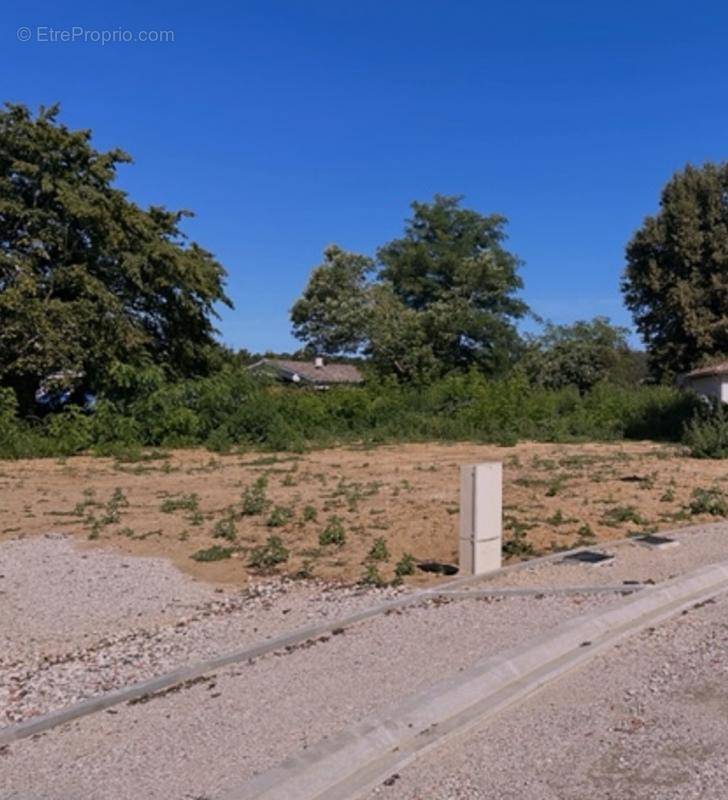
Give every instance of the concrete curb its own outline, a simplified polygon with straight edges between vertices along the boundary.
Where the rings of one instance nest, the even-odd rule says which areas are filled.
[[[223,667],[261,657],[270,653],[328,633],[337,628],[345,628],[381,614],[436,598],[442,593],[468,585],[486,582],[501,575],[536,567],[560,560],[566,555],[587,550],[601,550],[633,543],[632,536],[621,539],[567,550],[519,562],[486,574],[461,576],[432,588],[416,591],[391,601],[379,604],[347,616],[298,629],[252,646],[229,652],[205,661],[183,666],[163,674],[80,702],[0,729],[0,746],[43,732],[77,719],[202,676]],[[626,584],[623,591],[633,591],[636,587]],[[683,528],[678,533],[690,532],[690,528]],[[714,523],[719,527],[726,523]]]
[[[383,714],[373,714],[358,724],[285,761],[281,765],[250,780],[224,796],[224,800],[352,800],[373,788],[385,778],[428,750],[482,722],[507,706],[524,698],[548,682],[579,665],[618,641],[706,599],[728,590],[728,562],[721,562],[640,592],[636,598],[627,598],[604,610],[599,610],[571,620],[528,643],[477,663],[467,670],[406,698]]]

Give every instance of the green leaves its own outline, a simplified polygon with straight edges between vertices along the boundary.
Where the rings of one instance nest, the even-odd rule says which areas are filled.
[[[120,149],[101,154],[92,147],[89,131],[71,131],[57,121],[58,107],[42,109],[35,117],[24,106],[10,105],[0,112],[0,382],[15,388],[22,408],[28,408],[39,383],[51,373],[81,373],[81,390],[98,391],[106,386],[110,366],[161,364],[169,378],[205,373],[214,331],[211,322],[216,302],[228,302],[223,289],[224,271],[211,254],[193,243],[187,244],[178,225],[187,212],[172,212],[157,206],[144,211],[113,186],[118,165],[131,161]]]
[[[389,242],[377,251],[377,261],[332,246],[325,251],[323,263],[314,270],[302,297],[294,305],[291,313],[295,335],[317,351],[325,353],[365,353],[380,372],[408,381],[427,380],[452,370],[466,370],[475,365],[491,374],[502,371],[513,359],[519,346],[514,321],[527,313],[527,306],[515,296],[522,285],[518,272],[519,260],[503,248],[505,218],[498,215],[485,216],[460,207],[460,198],[436,195],[432,203],[412,203],[413,218],[408,222],[403,237]]]
[[[688,166],[673,176],[662,191],[659,213],[646,219],[626,248],[627,266],[621,283],[625,301],[648,348],[650,367],[656,377],[669,378],[708,361],[724,357],[728,351],[728,225],[728,163],[716,164],[707,163],[701,167]]]

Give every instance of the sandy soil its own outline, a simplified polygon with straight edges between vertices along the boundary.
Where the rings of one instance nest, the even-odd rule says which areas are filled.
[[[512,558],[585,543],[620,538],[634,532],[670,528],[715,519],[710,513],[690,508],[694,489],[722,489],[728,477],[725,463],[689,459],[672,447],[638,443],[557,445],[525,443],[509,448],[463,444],[428,444],[323,450],[304,455],[217,455],[197,450],[154,454],[133,463],[84,456],[65,460],[25,460],[0,463],[0,541],[58,531],[74,535],[92,547],[112,548],[128,554],[165,557],[186,572],[210,582],[242,585],[266,572],[250,566],[255,550],[271,535],[279,536],[290,555],[272,571],[349,582],[360,580],[369,567],[384,580],[393,579],[395,566],[406,552],[419,561],[457,562],[458,465],[497,458],[504,461],[504,536]],[[263,512],[245,516],[243,496],[261,478],[265,483]],[[333,518],[339,518],[345,543],[321,545],[319,537]],[[192,555],[216,545],[227,549],[227,559],[197,562]],[[415,583],[427,582],[428,576],[419,573],[405,580]]]

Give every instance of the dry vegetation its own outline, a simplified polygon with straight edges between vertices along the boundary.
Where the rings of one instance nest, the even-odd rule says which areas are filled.
[[[510,558],[713,519],[728,512],[722,490],[728,479],[728,469],[721,461],[700,461],[684,457],[677,448],[640,443],[559,445],[526,443],[511,447],[428,444],[322,450],[305,455],[215,455],[199,450],[149,454],[135,463],[88,457],[0,463],[0,539],[64,530],[93,546],[111,547],[135,554],[168,557],[185,571],[210,581],[243,583],[252,576],[275,572],[296,576],[352,581],[392,580],[398,571],[408,581],[425,582],[424,574],[409,575],[412,557],[417,561],[456,562],[459,464],[496,458],[504,461],[504,535],[506,551]]]

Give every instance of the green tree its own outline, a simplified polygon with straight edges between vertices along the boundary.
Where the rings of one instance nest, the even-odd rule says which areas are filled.
[[[323,263],[314,269],[302,296],[294,304],[291,310],[294,334],[318,352],[329,354],[345,352],[356,352],[366,342],[367,317],[371,309],[371,288],[368,278],[374,267],[372,260],[364,256],[346,251],[335,245],[325,248]]]
[[[607,317],[596,317],[590,321],[578,321],[570,325],[555,325],[547,322],[544,332],[540,336],[532,337],[521,365],[531,380],[541,386],[555,389],[574,385],[582,393],[589,391],[593,386],[602,381],[621,383],[636,379],[632,355],[627,343],[627,329],[612,325]]]
[[[102,389],[112,368],[160,364],[169,378],[204,373],[215,350],[212,322],[215,302],[229,303],[223,289],[224,270],[207,250],[186,241],[179,224],[188,211],[172,212],[156,205],[145,210],[130,201],[124,192],[113,187],[118,165],[132,161],[121,149],[102,153],[92,148],[89,130],[72,131],[58,122],[59,107],[42,108],[35,117],[22,105],[7,105],[0,113],[0,384],[12,387],[26,409],[40,383],[54,373],[60,383],[71,380],[90,390]]]
[[[622,283],[626,305],[632,311],[636,325],[647,346],[650,370],[657,378],[668,379],[708,360],[726,356],[728,347],[728,163],[714,164],[708,163],[701,167],[688,166],[674,175],[663,189],[658,214],[647,217],[626,248],[627,264]]]
[[[319,352],[330,354],[364,352],[379,370],[409,380],[477,367],[491,374],[502,370],[513,361],[521,343],[514,324],[529,311],[526,304],[516,296],[523,283],[518,274],[519,260],[503,247],[506,219],[498,215],[486,216],[460,207],[460,198],[437,195],[431,203],[412,203],[413,216],[407,223],[403,237],[390,242],[378,250],[376,261],[332,246],[325,251],[323,263],[314,270],[301,298],[292,306],[293,333]]]

